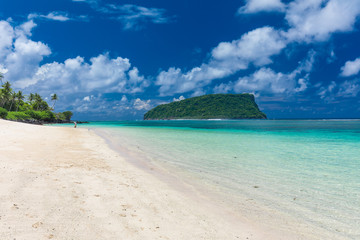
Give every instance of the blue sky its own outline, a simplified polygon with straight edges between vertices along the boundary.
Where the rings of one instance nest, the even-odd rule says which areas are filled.
[[[360,5],[358,0],[241,0],[225,1],[199,0],[195,1],[185,0],[134,0],[130,1],[112,0],[31,0],[0,1],[0,70],[11,83],[16,90],[22,90],[26,93],[36,92],[49,99],[54,92],[60,96],[55,111],[72,110],[76,119],[105,120],[140,119],[146,111],[159,104],[210,93],[253,93],[261,109],[271,118],[360,118]]]

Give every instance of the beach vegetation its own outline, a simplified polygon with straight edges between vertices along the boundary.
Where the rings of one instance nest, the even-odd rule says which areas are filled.
[[[5,109],[1,107],[0,108],[0,118],[6,119],[5,118],[7,117],[8,113],[9,112]]]
[[[11,111],[13,112],[8,112],[6,119],[11,120],[29,120],[32,118],[29,115],[24,112],[17,112]]]
[[[68,120],[68,122],[71,118],[73,114],[71,111],[67,111],[63,112],[64,117],[65,115],[65,120]]]
[[[53,109],[55,109],[55,105],[57,100],[58,100],[58,97],[56,93],[55,93],[51,95],[51,100],[54,101],[52,108]]]
[[[51,99],[54,102],[52,107],[49,107],[49,104],[37,93],[30,93],[28,96],[24,95],[22,91],[14,92],[9,81],[3,82],[3,76],[0,72],[1,89],[0,87],[0,118],[4,119],[20,121],[43,122],[61,122],[70,121],[73,114],[69,111],[62,113],[54,113],[53,111],[55,104],[58,99],[58,94],[52,94]]]

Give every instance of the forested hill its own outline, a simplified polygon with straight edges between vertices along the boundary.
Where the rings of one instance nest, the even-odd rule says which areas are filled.
[[[254,95],[250,94],[210,94],[191,98],[167,104],[160,105],[147,112],[144,116],[144,120],[176,119],[266,119],[266,115],[260,111],[255,101]]]

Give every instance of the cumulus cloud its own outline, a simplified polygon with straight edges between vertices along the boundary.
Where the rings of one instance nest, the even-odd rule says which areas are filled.
[[[12,26],[6,21],[0,21],[0,58],[6,56],[11,50],[13,42],[14,36],[14,30]]]
[[[162,97],[179,93],[194,92],[201,90],[205,86],[211,84],[213,80],[228,77],[242,70],[248,69],[251,64],[259,68],[272,63],[272,57],[279,54],[290,44],[296,42],[308,43],[325,41],[329,39],[331,35],[337,32],[341,32],[352,31],[357,18],[360,14],[360,5],[357,0],[342,1],[338,0],[295,0],[286,5],[280,1],[249,0],[241,10],[242,13],[253,13],[261,11],[270,10],[284,11],[289,28],[286,30],[278,30],[268,26],[256,29],[244,34],[241,38],[230,42],[220,42],[211,52],[209,60],[199,66],[185,72],[181,68],[172,67],[158,75],[156,83],[159,87],[159,92]],[[221,92],[226,92],[230,91],[229,86],[219,84],[214,91]],[[258,75],[265,72],[270,73],[267,68],[262,68]],[[305,79],[303,79],[300,89],[305,89]],[[276,79],[283,79],[285,75],[277,75]],[[273,91],[280,91],[281,88],[277,88],[275,83]]]
[[[279,11],[285,13],[285,18],[289,26],[288,30],[284,32],[289,42],[297,41],[302,42],[326,41],[333,33],[340,32],[346,32],[354,30],[354,25],[360,13],[360,5],[358,0],[298,0],[292,1],[286,5],[279,0],[247,0],[246,5],[240,8],[238,12],[243,14],[256,13],[264,11]]]
[[[50,48],[45,44],[41,42],[35,42],[30,39],[32,29],[37,26],[32,19],[15,28],[11,26],[9,22],[5,21],[0,21],[0,60],[3,69],[6,74],[6,79],[18,83],[32,82],[31,76],[34,75],[39,65],[45,57],[51,54]]]
[[[174,103],[175,102],[180,101],[185,99],[185,97],[181,95],[179,98],[173,98]]]
[[[249,92],[256,94],[267,94],[271,95],[276,94],[285,95],[292,94],[305,91],[308,87],[309,83],[309,72],[312,71],[315,60],[316,51],[310,50],[307,57],[304,61],[301,61],[296,69],[289,73],[276,72],[269,68],[263,67],[256,71],[252,74],[244,77],[240,77],[237,81],[228,83],[228,84],[223,83],[215,87],[214,90],[215,93],[226,93],[230,91],[233,91],[238,93]]]
[[[344,77],[348,77],[350,76],[357,75],[360,71],[360,57],[352,61],[347,61],[343,67],[342,66],[341,71],[340,75]]]
[[[286,94],[305,91],[307,88],[308,82],[307,77],[297,79],[297,74],[294,72],[287,74],[274,72],[272,69],[266,68],[262,68],[253,73],[252,75],[240,78],[234,84],[234,91],[238,93],[246,92],[250,92],[266,94]]]
[[[151,100],[148,100],[144,101],[139,98],[138,98],[134,101],[133,105],[136,110],[150,110],[152,108],[150,104],[151,102]]]
[[[241,7],[238,11],[239,14],[243,14],[256,13],[266,11],[266,12],[275,11],[283,12],[285,9],[285,4],[282,3],[281,0],[247,0],[245,6]]]
[[[360,13],[360,5],[358,0],[349,0],[345,1],[339,0],[297,0],[290,3],[286,11],[286,19],[290,27],[287,33],[287,38],[291,41],[303,41],[307,42],[320,41],[325,41],[334,33],[352,31],[357,18]]]
[[[60,93],[70,94],[76,92],[104,92],[135,93],[143,91],[149,84],[148,80],[144,76],[140,75],[138,69],[135,67],[131,67],[129,59],[118,57],[113,59],[107,54],[100,54],[99,56],[91,58],[89,64],[80,56],[74,58],[68,59],[62,63],[55,62],[42,65],[37,71],[33,77],[34,81],[31,85],[23,86],[27,88],[45,92],[51,89],[56,89]]]
[[[122,93],[133,94],[141,92],[149,85],[149,80],[143,76],[137,68],[132,66],[129,59],[120,57],[111,58],[108,53],[98,55],[87,61],[82,57],[69,58],[62,62],[58,62],[42,63],[45,57],[51,54],[51,50],[45,43],[32,41],[31,38],[31,33],[36,25],[32,19],[22,24],[14,27],[8,21],[0,21],[0,71],[5,74],[5,79],[11,82],[12,86],[16,89],[22,89],[24,93],[37,92],[45,98],[55,92],[60,96],[62,100],[58,105],[58,109],[65,109],[72,110],[76,112],[84,112],[95,109],[103,113],[111,111],[114,106],[117,111],[125,111],[127,107],[135,115],[151,106],[150,102],[143,100],[128,100],[124,94],[120,101],[106,101],[105,93],[117,94]]]
[[[160,86],[159,93],[163,96],[173,95],[175,93],[183,93],[198,90],[212,82],[212,80],[222,78],[230,75],[240,70],[248,69],[249,64],[253,64],[257,66],[261,66],[266,65],[272,62],[271,57],[276,54],[279,54],[286,45],[285,41],[279,32],[270,27],[264,27],[256,29],[245,34],[240,39],[229,42],[222,42],[212,50],[210,59],[208,63],[204,63],[200,67],[196,67],[187,72],[183,73],[181,69],[177,68],[171,68],[167,71],[162,71],[157,78],[156,85]]]
[[[263,27],[251,31],[243,35],[240,39],[229,42],[222,42],[216,47],[212,50],[212,54],[213,60],[222,62],[226,61],[227,65],[229,64],[234,65],[238,65],[231,67],[235,69],[239,69],[237,66],[241,66],[240,69],[246,68],[249,63],[253,63],[259,66],[268,64],[272,62],[270,57],[281,52],[282,49],[286,46],[285,39],[281,36],[280,32],[276,30],[271,27]]]

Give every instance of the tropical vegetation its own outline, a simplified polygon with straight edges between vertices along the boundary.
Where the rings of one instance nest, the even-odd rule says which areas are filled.
[[[60,113],[55,113],[53,112],[55,104],[58,99],[57,94],[54,94],[50,97],[53,102],[52,108],[48,104],[38,93],[30,93],[28,96],[24,95],[22,91],[15,92],[11,87],[11,84],[7,81],[3,84],[3,76],[0,72],[0,80],[1,84],[0,93],[0,118],[4,119],[21,121],[38,122],[63,122],[70,121],[72,116],[72,112],[68,111]]]
[[[209,94],[211,95],[206,95],[187,99],[166,104],[160,105],[149,111],[144,116],[144,120],[167,119],[266,119],[266,115],[260,111],[255,101],[254,95],[250,94]]]

